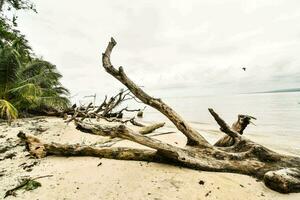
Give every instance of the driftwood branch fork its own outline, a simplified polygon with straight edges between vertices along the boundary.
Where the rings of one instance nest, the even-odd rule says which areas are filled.
[[[248,139],[242,134],[253,117],[242,115],[239,116],[237,121],[231,128],[213,109],[209,109],[210,113],[220,127],[220,130],[227,135],[214,145],[209,143],[197,130],[192,127],[178,114],[170,107],[159,98],[154,98],[148,94],[139,87],[127,76],[122,67],[116,68],[111,64],[111,53],[117,42],[112,38],[102,56],[102,60],[104,69],[128,88],[134,96],[144,103],[152,107],[166,116],[187,139],[187,143],[185,147],[180,148],[160,141],[134,131],[123,125],[109,127],[81,122],[76,126],[84,126],[84,132],[94,134],[105,135],[114,138],[116,137],[129,140],[151,148],[151,150],[133,149],[135,148],[108,147],[98,148],[80,145],[68,145],[53,143],[44,143],[33,136],[23,133],[19,133],[19,137],[26,142],[30,153],[38,157],[43,157],[48,155],[69,156],[96,156],[114,159],[133,160],[138,160],[169,163],[169,164],[178,165],[193,169],[218,172],[229,172],[249,175],[264,181],[267,186],[272,189],[283,193],[296,192],[300,192],[300,158],[295,156],[282,155],[271,150]]]

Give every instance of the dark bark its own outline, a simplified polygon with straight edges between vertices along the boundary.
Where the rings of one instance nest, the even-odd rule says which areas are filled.
[[[182,148],[165,143],[153,138],[137,133],[123,125],[111,127],[80,122],[81,130],[87,133],[95,134],[117,138],[127,139],[145,146],[149,147],[154,150],[144,150],[128,148],[95,148],[86,146],[74,145],[52,144],[43,143],[38,139],[32,136],[20,132],[18,136],[26,142],[32,155],[39,157],[43,157],[47,155],[53,155],[68,156],[72,155],[79,156],[100,156],[115,159],[122,159],[141,160],[159,162],[167,162],[171,164],[178,165],[194,169],[201,170],[219,172],[229,172],[250,175],[264,181],[266,185],[270,188],[283,193],[294,192],[300,192],[300,158],[295,156],[290,156],[279,154],[265,147],[245,138],[242,134],[247,125],[246,121],[240,121],[231,127],[211,108],[209,111],[219,125],[222,132],[235,140],[231,145],[215,146],[207,142],[201,134],[193,128],[185,121],[171,108],[160,99],[154,98],[146,93],[132,81],[126,75],[122,67],[117,69],[112,66],[110,59],[111,52],[116,43],[112,38],[103,56],[103,66],[107,72],[122,83],[140,100],[144,103],[154,108],[163,114],[187,137],[188,141],[186,147]]]
[[[243,132],[250,123],[252,123],[251,120],[251,119],[255,119],[255,120],[257,119],[253,117],[248,115],[238,115],[238,120],[230,127],[242,136]],[[224,147],[226,147],[234,145],[236,141],[235,142],[235,138],[228,135],[225,135],[225,136],[218,140],[215,144],[215,146]]]

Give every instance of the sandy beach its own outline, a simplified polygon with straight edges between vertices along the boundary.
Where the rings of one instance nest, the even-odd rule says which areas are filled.
[[[17,200],[233,200],[300,200],[300,13],[300,1],[267,0],[261,1],[247,0],[127,1],[22,0],[0,0],[0,199]]]
[[[287,199],[291,200],[300,199],[300,194],[293,193],[289,194],[281,194],[267,188],[264,184],[249,176],[227,173],[219,173],[199,171],[163,164],[151,163],[135,161],[124,161],[104,159],[92,157],[57,157],[51,156],[39,160],[32,158],[22,145],[18,145],[19,141],[16,135],[21,130],[27,133],[33,134],[47,142],[56,142],[72,144],[92,144],[107,140],[107,138],[83,133],[75,129],[75,126],[71,123],[67,125],[61,118],[40,117],[25,119],[18,119],[10,126],[4,123],[0,124],[0,198],[3,198],[6,191],[16,186],[22,177],[34,177],[48,175],[53,176],[37,180],[43,185],[33,191],[18,190],[16,197],[10,196],[5,199],[22,199],[27,200],[37,199],[41,200],[48,199],[55,199],[59,200],[68,199],[130,199],[134,200],[143,199],[163,200],[180,199],[250,199],[266,199],[270,200],[279,199]],[[183,146],[185,143],[185,137],[174,128],[167,126],[157,130],[155,133],[173,131],[176,133],[158,136],[156,138],[174,145]],[[121,141],[114,146],[130,146],[147,148],[140,145],[127,141]],[[206,138],[211,134],[205,133]],[[131,126],[129,127],[136,129],[138,127]]]

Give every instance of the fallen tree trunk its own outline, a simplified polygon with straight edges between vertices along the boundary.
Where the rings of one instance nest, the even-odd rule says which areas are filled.
[[[244,174],[253,176],[261,180],[264,180],[267,186],[277,191],[285,193],[292,192],[298,192],[300,183],[299,174],[300,159],[296,157],[280,155],[248,140],[242,140],[236,144],[233,148],[226,151],[213,148],[202,148],[191,146],[187,148],[182,148],[176,147],[134,132],[123,125],[111,127],[107,127],[96,126],[92,124],[85,124],[84,132],[109,136],[114,138],[117,137],[133,141],[156,150],[151,150],[120,147],[106,147],[98,148],[82,145],[72,145],[53,143],[43,143],[36,137],[22,133],[22,132],[17,135],[26,142],[29,151],[34,157],[41,158],[48,155],[69,156],[92,156],[125,160],[134,160],[154,162],[163,162],[200,170],[222,172],[230,172]]]
[[[129,160],[150,161],[154,161],[159,160],[154,150],[150,150],[138,149],[123,147],[108,147],[110,148],[104,147],[100,148],[83,145],[71,145],[55,143],[49,143],[49,144],[41,142],[39,139],[34,136],[20,132],[18,134],[19,138],[26,142],[28,151],[34,156],[38,158],[42,158],[49,155],[68,156],[92,156],[96,157],[116,159],[123,160]]]
[[[122,67],[117,69],[112,66],[110,59],[111,52],[116,43],[112,37],[102,58],[103,66],[107,72],[122,83],[139,99],[144,103],[154,108],[166,116],[187,138],[187,143],[185,149],[171,145],[135,132],[123,125],[116,126],[112,127],[89,124],[82,122],[81,126],[85,128],[81,130],[87,133],[104,135],[114,138],[116,137],[129,140],[151,148],[152,150],[146,150],[127,148],[93,148],[88,146],[74,145],[66,145],[54,143],[43,143],[37,138],[23,133],[19,133],[19,137],[25,141],[31,154],[37,157],[43,157],[49,155],[72,156],[97,156],[116,159],[154,161],[155,162],[165,162],[190,168],[200,170],[220,172],[229,172],[249,175],[264,181],[266,185],[270,188],[283,193],[296,192],[300,192],[300,158],[298,157],[279,154],[240,135],[246,127],[241,126],[231,127],[211,108],[209,111],[219,125],[221,130],[229,137],[233,138],[235,142],[225,145],[215,146],[207,142],[203,136],[186,122],[172,109],[160,99],[154,98],[146,93],[132,81],[126,75]]]

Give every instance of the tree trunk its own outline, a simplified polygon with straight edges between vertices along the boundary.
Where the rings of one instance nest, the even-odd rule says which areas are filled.
[[[171,145],[135,132],[123,125],[113,127],[90,124],[83,122],[77,125],[85,128],[81,131],[88,133],[120,138],[129,140],[151,148],[152,150],[142,150],[138,149],[113,147],[107,148],[96,148],[80,145],[68,145],[53,143],[42,143],[39,139],[21,132],[17,135],[27,143],[28,148],[31,154],[39,158],[49,155],[72,156],[97,156],[114,159],[139,160],[158,162],[166,162],[174,165],[178,165],[194,169],[201,170],[219,172],[229,172],[249,175],[264,181],[267,187],[282,193],[296,192],[300,192],[300,158],[298,157],[279,154],[242,136],[242,134],[247,125],[247,120],[241,121],[240,115],[238,122],[231,127],[211,108],[209,111],[219,125],[221,131],[234,140],[228,143],[224,142],[220,145],[215,146],[211,144],[197,131],[186,122],[171,108],[160,99],[154,98],[146,93],[132,81],[126,75],[122,67],[118,69],[113,67],[110,60],[110,56],[113,48],[116,44],[115,40],[112,37],[102,58],[103,66],[107,72],[122,83],[139,99],[144,103],[154,108],[163,114],[187,137],[188,141],[185,148],[182,148]]]

